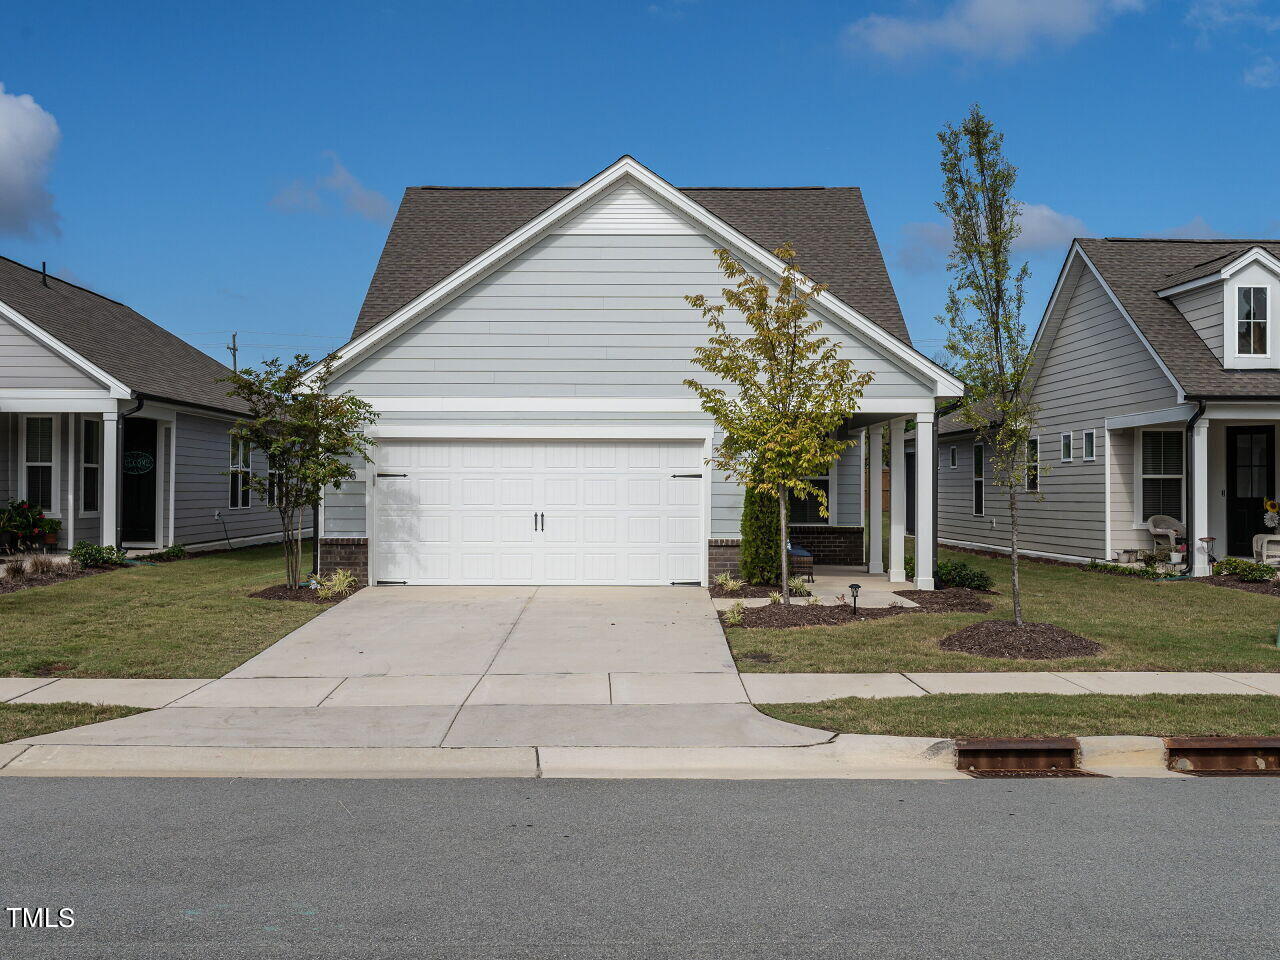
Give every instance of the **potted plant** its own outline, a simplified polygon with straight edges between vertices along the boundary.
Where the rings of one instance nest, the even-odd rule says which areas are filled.
[[[31,550],[35,544],[44,542],[45,524],[51,522],[50,518],[46,518],[42,510],[26,501],[11,501],[8,507],[8,526],[13,532],[16,538],[16,547],[20,550]]]
[[[41,515],[40,520],[40,527],[44,544],[51,546],[56,546],[58,539],[58,534],[62,526],[61,521],[55,518],[49,518]]]

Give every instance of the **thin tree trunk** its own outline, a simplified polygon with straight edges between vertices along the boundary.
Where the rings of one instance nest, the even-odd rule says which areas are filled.
[[[788,583],[789,575],[787,526],[787,502],[784,490],[780,490],[778,497],[780,526],[779,530],[781,582],[781,591],[784,604],[790,604],[790,595]]]
[[[1019,557],[1019,528],[1018,495],[1016,483],[1011,483],[1009,487],[1010,534],[1011,564],[1011,584],[1014,622],[1019,627],[1023,626],[1022,608],[1020,586]]]

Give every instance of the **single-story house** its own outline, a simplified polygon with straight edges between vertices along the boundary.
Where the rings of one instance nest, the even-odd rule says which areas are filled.
[[[178,543],[188,547],[252,543],[280,538],[278,515],[269,504],[258,502],[241,483],[245,472],[267,470],[263,455],[231,440],[227,428],[245,409],[226,395],[226,367],[123,304],[14,261],[0,257],[0,507],[10,500],[28,501],[62,523],[58,546],[65,549],[79,540],[151,551]]]
[[[1033,497],[1022,497],[1020,543],[1030,553],[1068,561],[1126,560],[1160,545],[1150,529],[1152,516],[1170,516],[1186,527],[1191,574],[1209,574],[1210,555],[1252,557],[1257,536],[1266,534],[1263,504],[1277,495],[1277,425],[1280,421],[1280,336],[1275,315],[1280,298],[1280,241],[1207,240],[1079,239],[1072,244],[1034,340],[1033,397],[1041,412],[1031,454],[1042,467],[1029,477]],[[939,541],[1007,551],[1010,525],[1004,492],[994,486],[989,457],[954,415],[942,417],[939,429]]]
[[[805,272],[829,288],[814,301],[814,312],[859,368],[876,374],[847,432],[891,421],[897,512],[893,513],[889,571],[903,580],[906,485],[919,487],[919,586],[931,588],[933,454],[914,477],[904,472],[903,426],[910,417],[931,428],[936,399],[960,395],[961,384],[913,348],[861,195],[857,188],[676,188],[629,156],[576,187],[518,188],[411,187],[405,193],[349,342],[337,352],[332,391],[352,391],[378,411],[376,463],[326,496],[322,516],[321,571],[345,566],[380,584],[705,584],[711,574],[737,567],[742,488],[705,465],[716,441],[714,425],[683,380],[702,373],[691,361],[709,334],[702,318],[683,299],[687,293],[719,297],[725,284],[713,250],[727,247],[753,270],[776,278],[784,265],[770,251],[790,241]],[[818,481],[827,485],[832,515],[823,520],[810,503],[793,503],[791,540],[813,551],[817,562],[862,563],[865,487],[860,446],[854,446]],[[867,558],[882,572],[880,510],[868,514]],[[873,463],[880,457],[880,431],[870,431]]]

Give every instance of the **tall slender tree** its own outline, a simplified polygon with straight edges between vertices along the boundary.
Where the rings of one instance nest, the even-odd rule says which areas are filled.
[[[725,248],[716,250],[723,275],[734,284],[721,290],[724,303],[712,303],[701,293],[684,299],[702,314],[711,331],[707,345],[695,349],[694,363],[734,389],[685,380],[724,433],[709,463],[740,483],[777,498],[782,597],[790,603],[786,530],[789,493],[817,498],[821,516],[828,516],[827,494],[807,478],[825,473],[851,441],[837,435],[846,418],[854,413],[872,374],[858,372],[831,338],[819,335],[822,321],[809,318],[809,303],[826,288],[813,283],[798,270],[795,251],[787,244],[774,252],[785,264],[778,284],[753,274]],[[736,311],[746,326],[746,336],[732,330],[724,318],[726,306]]]
[[[952,276],[944,315],[938,318],[948,331],[947,348],[953,359],[955,372],[967,385],[957,416],[979,436],[991,458],[993,483],[1007,494],[1010,525],[1011,577],[1014,623],[1024,626],[1019,568],[1020,499],[1030,472],[1040,468],[1027,459],[1038,411],[1030,396],[1029,376],[1032,359],[1021,314],[1029,268],[1025,262],[1015,271],[1012,264],[1014,244],[1021,231],[1019,220],[1022,206],[1013,194],[1018,170],[1005,158],[1003,136],[976,103],[958,128],[949,124],[939,133],[944,194],[935,206],[951,221],[953,240],[947,267]]]

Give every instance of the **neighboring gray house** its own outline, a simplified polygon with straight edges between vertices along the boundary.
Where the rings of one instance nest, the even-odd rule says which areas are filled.
[[[726,246],[756,270],[777,276],[782,264],[768,251],[790,241],[810,277],[830,285],[813,309],[859,367],[876,373],[860,412],[846,427],[856,433],[872,423],[895,422],[897,497],[905,505],[901,427],[912,417],[931,424],[936,398],[959,396],[960,383],[913,349],[860,194],[853,188],[676,189],[628,156],[576,188],[410,188],[406,192],[349,343],[338,352],[333,391],[352,391],[378,410],[376,464],[325,498],[320,568],[355,567],[376,583],[512,583],[653,584],[706,581],[709,572],[735,566],[742,489],[704,467],[715,439],[712,423],[682,380],[700,372],[690,361],[709,331],[684,294],[718,295],[725,282],[712,251]],[[821,520],[797,503],[791,539],[812,549],[818,561],[862,562],[863,486],[860,447],[853,447],[823,480],[832,494],[832,518]],[[902,579],[904,509],[896,511],[889,567]],[[868,540],[873,568],[880,568],[880,510],[873,510]],[[930,588],[932,538],[924,536],[921,587]],[[928,490],[933,482],[931,453],[915,483]],[[919,522],[931,524],[931,494]]]
[[[230,370],[124,305],[11,260],[0,258],[0,506],[10,499],[33,501],[62,523],[59,547],[81,540],[150,550],[171,545],[243,544],[280,538],[277,513],[241,487],[242,472],[266,470],[262,454],[239,448],[229,440],[228,426],[243,409],[218,381]]]
[[[1192,573],[1209,573],[1208,554],[1200,539],[1212,536],[1215,555],[1252,556],[1254,535],[1264,532],[1263,503],[1277,495],[1277,424],[1280,420],[1280,338],[1275,311],[1280,300],[1280,242],[1241,240],[1188,241],[1131,239],[1082,239],[1072,245],[1034,342],[1033,397],[1039,405],[1038,459],[1046,468],[1037,479],[1043,500],[1022,499],[1021,545],[1033,553],[1066,560],[1119,559],[1155,545],[1146,523],[1153,514],[1171,515],[1188,526]],[[992,484],[990,463],[952,415],[939,424],[939,537],[942,543],[1007,550],[1009,529],[1005,493]]]

